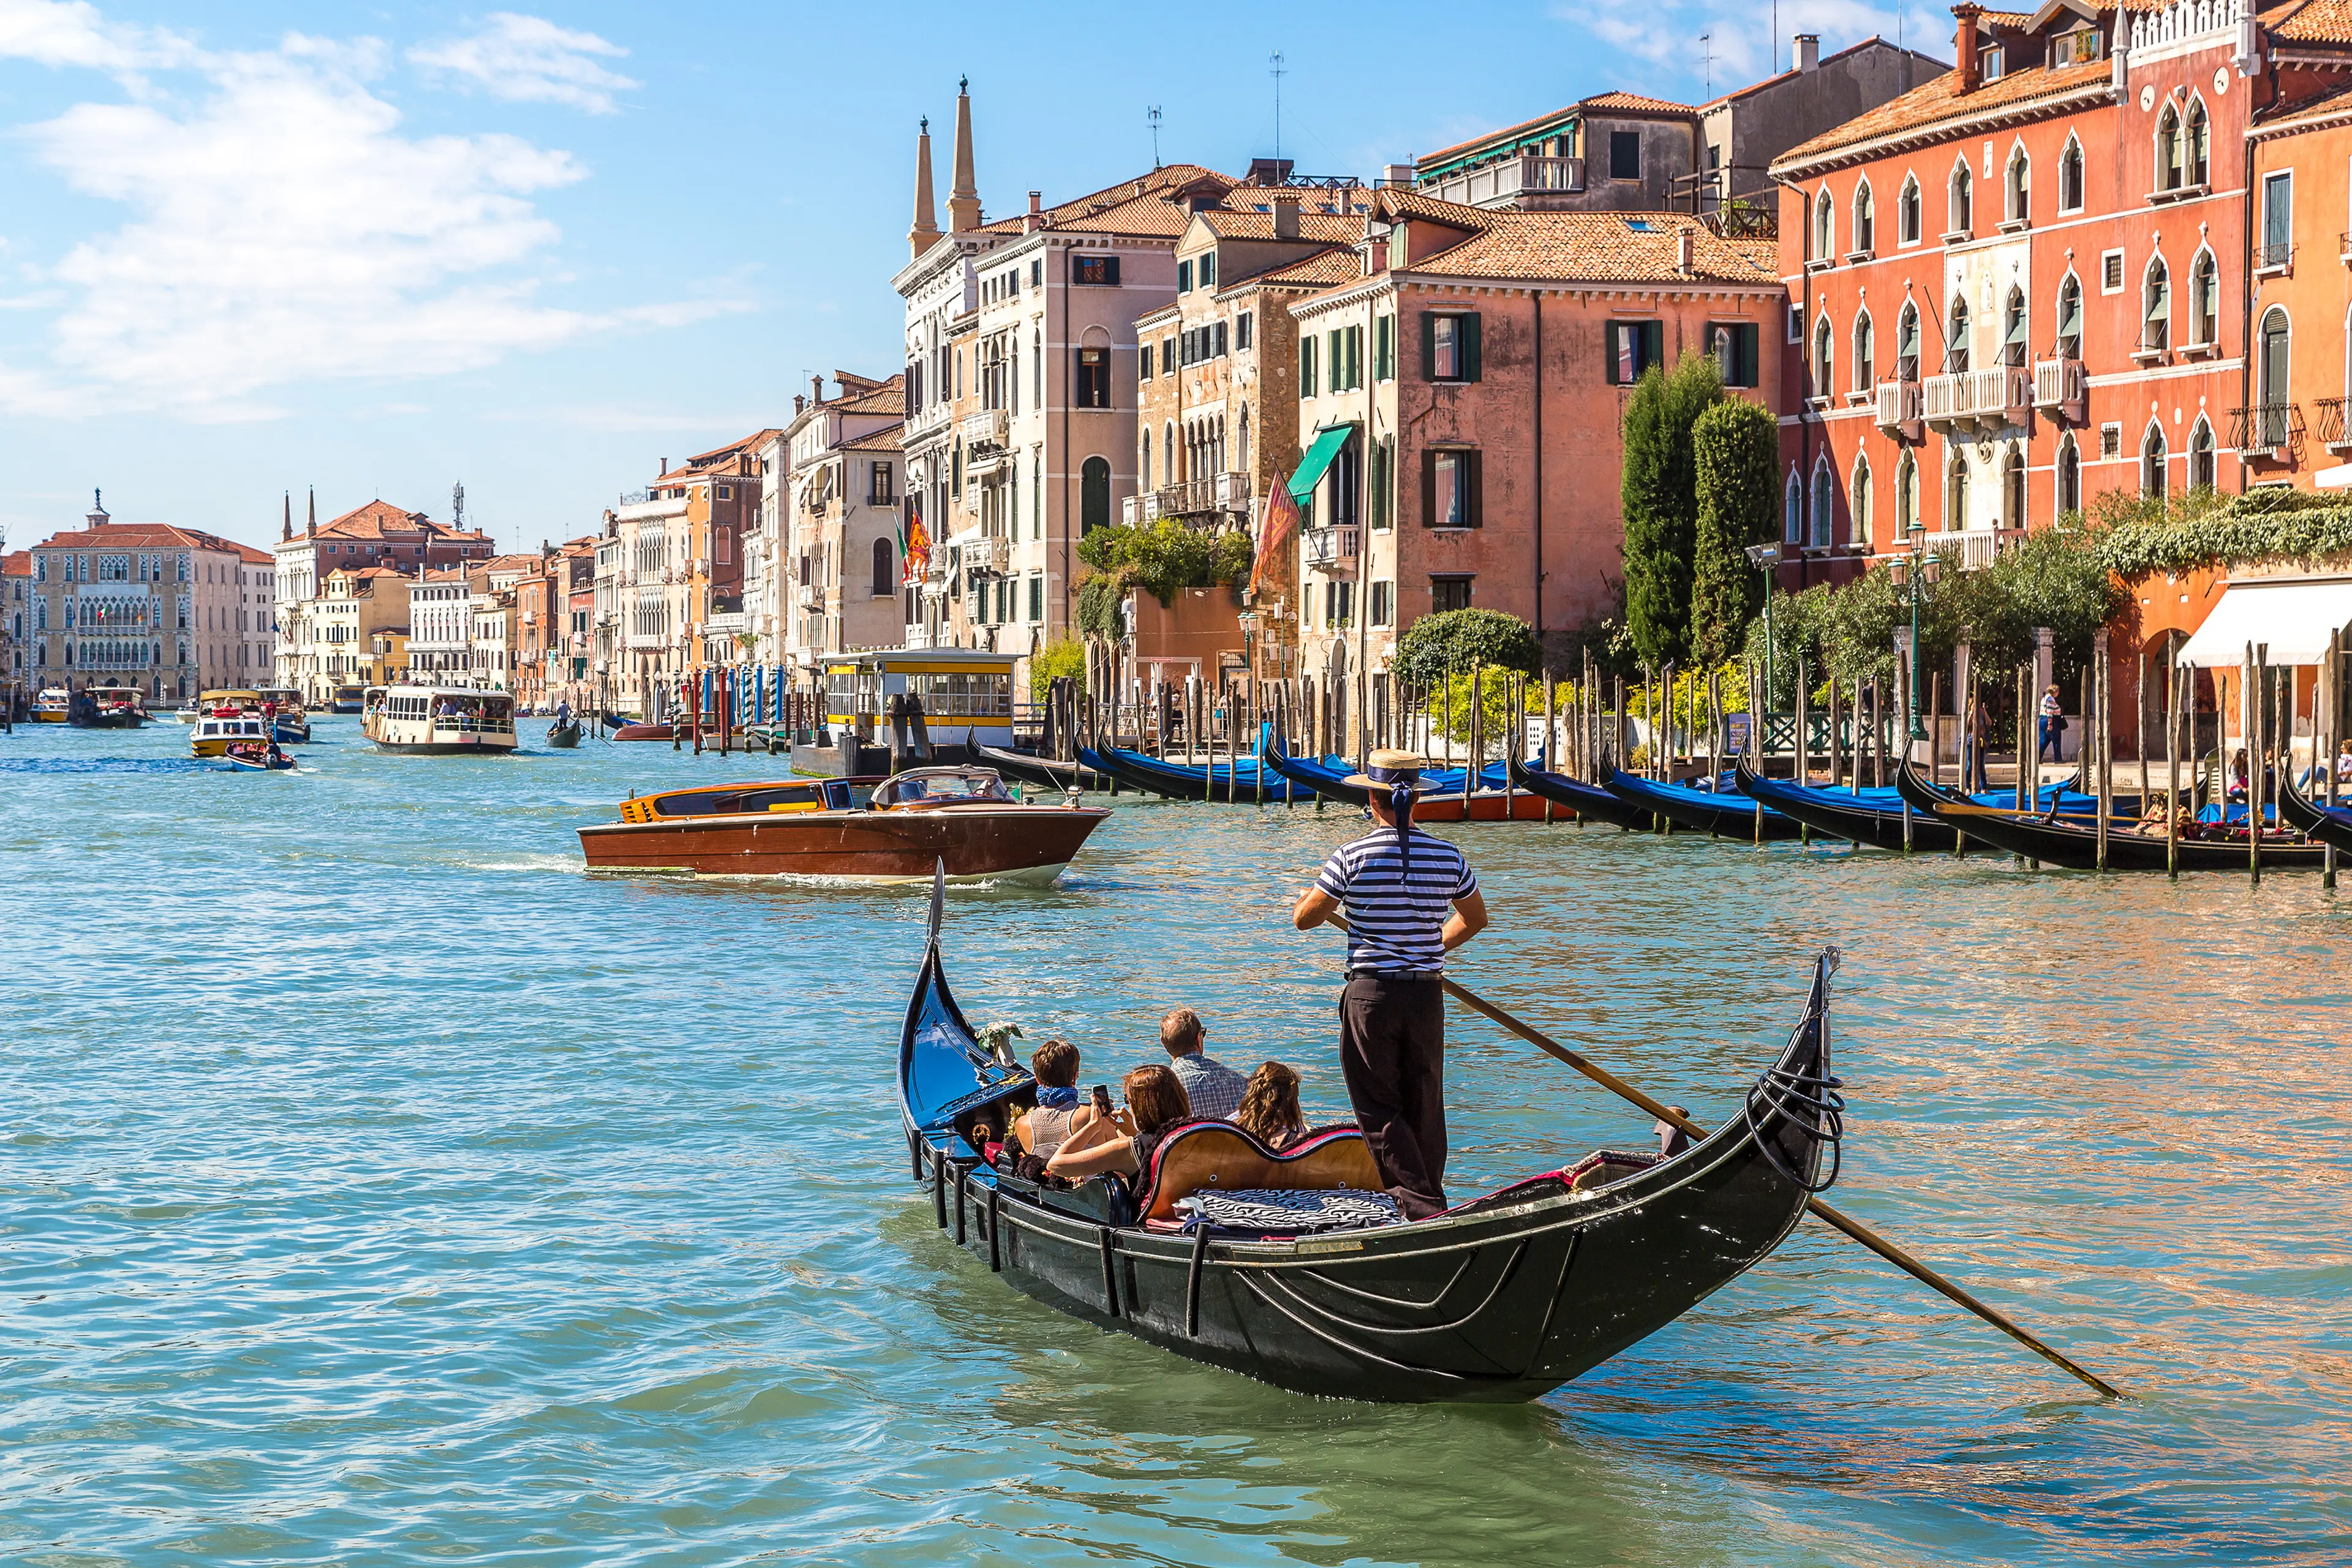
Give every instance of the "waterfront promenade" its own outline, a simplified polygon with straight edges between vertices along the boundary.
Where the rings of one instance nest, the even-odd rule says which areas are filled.
[[[1834,1037],[1852,1111],[1839,1205],[1896,1236],[2141,1397],[2109,1405],[1814,1225],[1685,1321],[1529,1408],[1384,1408],[1302,1400],[1088,1328],[1014,1296],[936,1237],[926,1196],[909,1185],[889,1079],[901,1010],[921,952],[922,893],[587,878],[572,830],[644,789],[768,773],[772,761],[605,745],[453,761],[378,755],[349,718],[322,718],[295,776],[227,776],[188,762],[179,725],[0,738],[5,1149],[6,1414],[0,1416],[0,1558],[30,1562],[374,1563],[485,1555],[517,1563],[2316,1563],[2352,1553],[2352,1491],[2341,1462],[2346,1288],[2347,910],[2312,877],[2024,875],[1998,856],[1899,858],[1559,827],[1464,829],[1496,922],[1459,961],[1465,981],[1673,1101],[1720,1121],[1786,1027],[1817,948],[1844,947]],[[1344,1107],[1331,1041],[1336,940],[1290,930],[1289,899],[1355,822],[1347,812],[1180,806],[1124,797],[1059,890],[952,893],[948,937],[965,1010],[1076,1040],[1091,1082],[1148,1058],[1168,1005],[1198,1007],[1227,1062],[1297,1064],[1310,1110]],[[1448,1086],[1463,1190],[1601,1145],[1641,1146],[1647,1122],[1515,1040],[1455,1015]]]

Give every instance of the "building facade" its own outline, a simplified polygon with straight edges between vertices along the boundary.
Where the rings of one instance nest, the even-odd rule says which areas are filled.
[[[903,462],[904,375],[880,381],[835,373],[840,395],[828,400],[819,380],[783,434],[789,471],[781,524],[786,531],[781,597],[787,620],[787,660],[812,679],[827,654],[898,645],[906,628],[899,598],[904,578]]]
[[[27,683],[33,688],[129,685],[154,700],[184,700],[201,691],[268,683],[275,637],[268,554],[218,536],[164,525],[117,523],[96,503],[80,530],[56,534],[31,548],[26,643]]]
[[[323,698],[327,659],[337,656],[321,638],[326,624],[314,612],[327,576],[337,570],[380,567],[412,577],[423,570],[464,569],[490,557],[493,546],[486,532],[436,522],[428,517],[374,499],[320,525],[316,519],[315,492],[309,498],[306,522],[299,532],[291,521],[290,492],[282,502],[281,535],[273,549],[274,609],[278,635],[272,653],[276,684],[295,687],[310,701]]]

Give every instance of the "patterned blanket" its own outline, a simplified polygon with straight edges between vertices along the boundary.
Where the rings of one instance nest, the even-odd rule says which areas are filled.
[[[1399,1223],[1402,1215],[1388,1194],[1351,1189],[1291,1190],[1241,1189],[1230,1191],[1205,1191],[1179,1200],[1175,1206],[1184,1216],[1187,1230],[1202,1224],[1223,1229],[1286,1234],[1301,1234],[1369,1227]]]

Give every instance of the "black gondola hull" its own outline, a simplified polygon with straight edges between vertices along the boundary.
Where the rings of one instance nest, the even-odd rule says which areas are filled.
[[[1656,825],[1654,813],[1600,787],[1566,775],[1528,766],[1512,758],[1507,763],[1511,779],[1517,786],[1572,811],[1580,817],[1612,824],[1629,831],[1649,831]]]
[[[1613,769],[1608,785],[1610,792],[1631,805],[1646,807],[1679,826],[1733,839],[1776,841],[1799,837],[1804,829],[1801,823],[1754,799],[1735,795],[1723,796],[1723,805],[1689,798],[1699,792],[1654,786],[1650,781]]]
[[[1111,777],[1075,763],[1065,763],[1029,753],[1011,751],[973,742],[971,747],[980,761],[1004,775],[1036,787],[1067,792],[1072,786],[1083,791],[1107,793],[1112,788]]]
[[[1801,1218],[1829,1126],[1814,1100],[1750,1096],[1752,1110],[1683,1153],[1599,1190],[1573,1194],[1555,1175],[1523,1183],[1417,1224],[1281,1241],[1197,1239],[1133,1227],[1103,1186],[1045,1193],[985,1165],[957,1130],[959,1120],[1026,1090],[1026,1074],[992,1062],[976,1044],[948,991],[935,940],[908,1009],[899,1063],[902,1114],[915,1175],[931,1188],[938,1223],[1010,1283],[1056,1310],[1301,1394],[1385,1401],[1521,1402],[1537,1397],[1660,1330],[1772,1251]],[[1827,1079],[1827,961],[1816,970],[1813,1001],[1775,1071],[1785,1081]]]
[[[1741,760],[1735,767],[1739,790],[1819,833],[1863,845],[1895,851],[1905,849],[1904,813],[1874,807],[1858,800],[1851,806],[1821,799],[1821,792],[1800,789],[1785,782],[1756,775]],[[1960,837],[1953,826],[1925,810],[1912,810],[1910,847],[1918,852],[1950,851]]]
[[[2332,846],[2339,850],[2352,850],[2352,812],[2326,806],[2305,796],[2283,770],[2279,788],[2279,809],[2284,821],[2325,846]]]
[[[2100,866],[2096,826],[2068,818],[2030,817],[1979,805],[1919,776],[1906,761],[1897,773],[1896,787],[1916,808],[1935,815],[1978,842],[2044,864],[2070,869],[2095,870]],[[2169,847],[2162,834],[2144,834],[2110,824],[2106,849],[2107,870],[2165,871],[2170,850],[2177,849],[2179,870],[2248,870],[2250,860],[2248,845],[2242,840],[2188,838]],[[2323,848],[2316,844],[2263,842],[2261,864],[2273,870],[2318,867]]]

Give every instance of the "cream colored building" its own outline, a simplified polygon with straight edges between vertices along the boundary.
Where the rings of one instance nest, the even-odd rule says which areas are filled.
[[[787,618],[786,653],[793,665],[813,677],[826,654],[899,645],[906,624],[900,609],[903,375],[880,382],[836,374],[840,395],[824,399],[820,382],[785,432],[788,454],[786,515],[789,530],[782,589]]]
[[[387,630],[405,632],[410,613],[409,579],[391,567],[371,565],[341,567],[328,574],[320,595],[303,605],[317,666],[307,676],[328,696],[336,685],[366,685],[377,634]]]
[[[134,686],[152,700],[177,701],[206,689],[258,685],[270,679],[275,637],[269,554],[215,535],[165,525],[117,523],[96,503],[80,530],[60,533],[31,547],[25,679],[35,691],[46,687]]]

